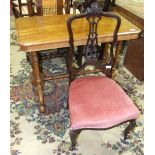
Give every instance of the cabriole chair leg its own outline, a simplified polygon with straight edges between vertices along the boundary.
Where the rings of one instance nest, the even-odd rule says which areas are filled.
[[[135,128],[136,124],[136,120],[131,120],[129,123],[129,124],[125,130],[124,131],[124,139],[125,141],[128,137],[128,135],[131,131],[132,130]]]
[[[77,143],[77,138],[81,131],[79,130],[71,130],[70,133],[71,144],[70,149],[72,151],[77,149],[75,147]]]

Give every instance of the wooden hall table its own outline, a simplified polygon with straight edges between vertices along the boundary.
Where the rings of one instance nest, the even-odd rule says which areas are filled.
[[[18,43],[20,45],[20,49],[24,51],[25,52],[30,52],[32,64],[33,81],[37,89],[39,97],[40,105],[40,112],[45,112],[45,108],[43,92],[43,85],[42,85],[44,80],[48,80],[49,78],[45,79],[41,74],[39,67],[38,58],[38,51],[40,51],[50,49],[69,47],[69,37],[67,29],[67,21],[70,15],[64,15],[42,16],[37,16],[25,18],[20,18],[16,19],[15,23],[16,25],[16,31]],[[129,40],[136,39],[138,38],[141,31],[138,27],[126,20],[125,18],[121,17],[121,26],[118,35],[118,41],[120,42],[123,40]],[[99,24],[98,29],[98,41],[99,43],[108,42],[112,41],[113,37],[113,33],[112,31],[116,23],[115,19],[111,19],[103,18],[102,19]],[[75,38],[74,42],[75,46],[82,45],[86,44],[88,28],[88,24],[85,19],[80,19],[78,22],[74,23]],[[119,50],[118,49],[117,54],[119,54]]]

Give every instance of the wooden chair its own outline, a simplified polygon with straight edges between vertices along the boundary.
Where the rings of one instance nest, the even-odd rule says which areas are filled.
[[[40,16],[45,15],[43,16],[48,15],[53,15],[57,14],[55,15],[63,14],[63,0],[36,0],[37,11],[38,15],[42,15]]]
[[[110,10],[111,2],[111,0],[73,0],[73,9],[74,15],[76,13],[76,9],[79,9],[80,12],[85,12],[88,7],[90,7],[90,6],[93,2],[97,2],[102,9],[102,11],[104,11],[105,12]]]
[[[76,14],[78,9],[81,13],[84,13],[87,9],[87,8],[91,7],[91,6],[94,2],[97,3],[100,8],[102,8],[103,13],[104,12],[107,12],[111,10],[111,2],[113,1],[109,0],[73,0],[73,14]],[[106,57],[108,57],[108,53],[107,52],[109,48],[109,44],[108,43],[104,44],[106,43],[102,43],[102,50],[105,54]],[[80,47],[80,49],[82,49],[85,47]],[[80,58],[79,60],[81,61]]]
[[[11,0],[12,2],[12,10],[14,14],[14,15],[16,18],[28,16],[32,16],[37,15],[42,16],[58,14],[63,14],[63,0]]]
[[[33,0],[11,0],[13,15],[14,13],[15,18],[23,17],[27,16],[31,16],[36,15],[36,9],[34,12],[35,1]]]
[[[67,25],[69,36],[70,50],[69,48],[68,55],[69,60],[68,62],[70,87],[69,88],[69,97],[68,101],[70,117],[71,125],[70,135],[71,141],[71,145],[70,150],[74,150],[77,143],[77,137],[79,133],[83,130],[90,129],[105,129],[110,128],[124,122],[129,122],[128,127],[124,131],[124,139],[126,139],[130,131],[135,127],[136,123],[135,121],[139,115],[139,111],[132,101],[127,95],[124,91],[115,81],[111,79],[114,65],[115,61],[115,56],[117,52],[117,35],[121,22],[120,16],[110,13],[104,13],[95,7],[88,10],[87,13],[73,16],[68,19]],[[100,52],[101,48],[98,42],[97,33],[97,27],[99,26],[105,28],[106,24],[102,22],[102,17],[107,18],[111,18],[116,22],[116,26],[114,29],[113,40],[110,44],[110,56],[106,64],[103,59],[100,61]],[[88,33],[88,39],[85,48],[82,53],[83,62],[81,66],[75,65],[76,61],[74,57],[75,50],[74,43],[74,24],[82,18],[85,18],[85,23],[84,27]],[[86,76],[90,73],[95,73],[99,71],[104,74],[101,76],[94,76],[96,75]],[[94,70],[86,70],[89,66],[94,66]],[[77,77],[83,75],[83,74],[87,74],[83,77]],[[113,47],[116,46],[116,48]]]

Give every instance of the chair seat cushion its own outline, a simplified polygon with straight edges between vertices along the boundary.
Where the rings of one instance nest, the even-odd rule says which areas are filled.
[[[76,129],[89,128],[108,128],[126,121],[129,120],[135,119],[139,116],[139,111],[132,101],[120,86],[113,80],[109,78],[105,77],[96,77],[92,76],[94,77],[89,77],[81,78],[74,80],[71,84],[69,90],[69,108],[71,123],[71,127],[74,131]]]

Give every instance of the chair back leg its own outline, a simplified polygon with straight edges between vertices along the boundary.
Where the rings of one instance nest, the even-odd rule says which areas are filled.
[[[128,135],[131,131],[132,130],[135,128],[136,124],[136,120],[131,120],[129,123],[129,124],[125,130],[124,131],[124,139],[125,141],[128,137]]]

